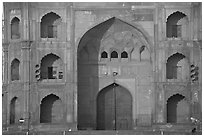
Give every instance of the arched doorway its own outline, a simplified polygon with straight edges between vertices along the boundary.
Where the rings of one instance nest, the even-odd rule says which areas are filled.
[[[57,123],[62,122],[63,116],[62,102],[60,98],[58,96],[51,94],[42,99],[40,107],[40,123]]]
[[[127,130],[132,128],[132,99],[131,95],[128,90],[114,83],[114,84],[111,85],[101,90],[98,95],[97,100],[97,129],[102,130]]]
[[[147,72],[151,72],[150,54],[151,48],[149,41],[140,29],[117,18],[113,17],[97,25],[91,29],[86,32],[80,40],[77,51],[77,115],[77,126],[79,130],[90,129],[97,129],[97,103],[96,94],[98,93],[99,87],[104,81],[108,80],[112,82],[114,73],[117,72],[120,78],[129,78],[133,76],[139,75],[145,79],[143,75]],[[134,59],[130,58],[137,55],[130,55],[139,52],[138,47],[143,45],[145,47],[142,53],[140,62],[138,62],[139,58]],[[129,73],[129,67],[133,68],[133,64],[136,69],[131,69],[132,73]],[[150,81],[144,81],[150,85]],[[140,68],[144,66],[145,70]],[[120,62],[120,61],[124,61],[124,64]],[[140,65],[136,65],[135,61]],[[121,70],[118,68],[123,68]],[[136,72],[134,71],[139,70]]]
[[[189,106],[187,102],[186,101],[184,96],[179,94],[176,94],[172,96],[167,100],[167,123],[186,123],[188,121],[189,115]]]
[[[12,124],[16,123],[16,119],[17,105],[17,97],[15,97],[11,100],[10,105],[10,124]]]

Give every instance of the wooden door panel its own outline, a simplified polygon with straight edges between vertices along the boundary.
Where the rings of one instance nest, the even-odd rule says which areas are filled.
[[[132,117],[132,100],[131,96],[127,90],[119,86],[112,86],[110,89],[110,87],[101,92],[97,100],[97,129],[110,130],[115,130],[113,129],[120,130],[124,130],[131,129]]]

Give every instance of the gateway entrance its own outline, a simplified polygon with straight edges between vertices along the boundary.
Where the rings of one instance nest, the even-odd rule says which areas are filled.
[[[132,128],[132,98],[128,90],[114,83],[114,84],[111,85],[103,89],[99,93],[97,99],[97,129],[100,130],[127,130]]]

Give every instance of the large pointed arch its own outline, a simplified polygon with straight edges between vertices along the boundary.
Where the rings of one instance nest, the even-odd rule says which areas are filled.
[[[77,111],[78,125],[78,129],[91,128],[96,128],[96,118],[95,120],[97,108],[96,106],[97,104],[95,97],[98,92],[101,81],[102,76],[101,75],[102,71],[99,72],[100,63],[101,59],[100,59],[102,51],[106,51],[109,55],[107,61],[109,60],[110,64],[113,63],[118,63],[121,58],[122,51],[129,51],[128,54],[134,47],[138,46],[137,43],[140,45],[145,45],[147,50],[151,53],[151,45],[147,38],[141,30],[134,26],[117,18],[113,17],[97,25],[86,32],[82,37],[79,42],[77,53],[77,81],[78,79],[77,86],[77,91],[78,89],[77,98],[78,102],[77,103],[78,110]],[[112,56],[116,58],[111,58],[111,52],[113,48],[117,52],[118,56]],[[114,69],[109,74],[104,71],[104,75],[112,76]],[[151,66],[149,59],[148,62],[142,65],[150,64]],[[124,41],[124,45],[119,41]],[[151,70],[147,69],[149,70],[144,70],[149,72]],[[110,44],[104,44],[105,42]]]
[[[87,43],[92,37],[96,37],[95,33],[97,32],[97,29],[99,29],[101,30],[99,35],[99,40],[102,36],[103,38],[104,32],[106,32],[109,28],[110,26],[114,24],[114,23],[118,21],[132,27],[133,30],[137,31],[139,37],[142,37],[142,39],[145,43],[150,53],[152,52],[152,48],[153,42],[149,39],[150,37],[148,33],[143,29],[145,28],[141,28],[143,27],[137,24],[125,21],[124,21],[121,19],[114,17],[111,18],[98,24],[96,24],[89,28],[88,31],[85,32],[82,36],[77,44],[78,45],[77,50],[78,54],[80,51],[83,47],[83,46],[87,45]]]

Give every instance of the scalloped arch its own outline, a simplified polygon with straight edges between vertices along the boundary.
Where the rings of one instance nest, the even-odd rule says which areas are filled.
[[[62,19],[63,19],[62,16],[61,14],[60,16],[60,13],[56,11],[50,10],[52,11],[47,11],[46,13],[42,13],[40,16],[39,20],[41,23],[42,19],[42,18],[51,13],[53,13],[60,17]]]
[[[168,15],[166,15],[166,21],[164,22],[167,22],[169,17],[174,14],[178,12],[186,16],[186,17],[189,22],[189,17],[188,13],[184,12],[186,11],[179,10],[175,10],[173,11],[168,13]]]

